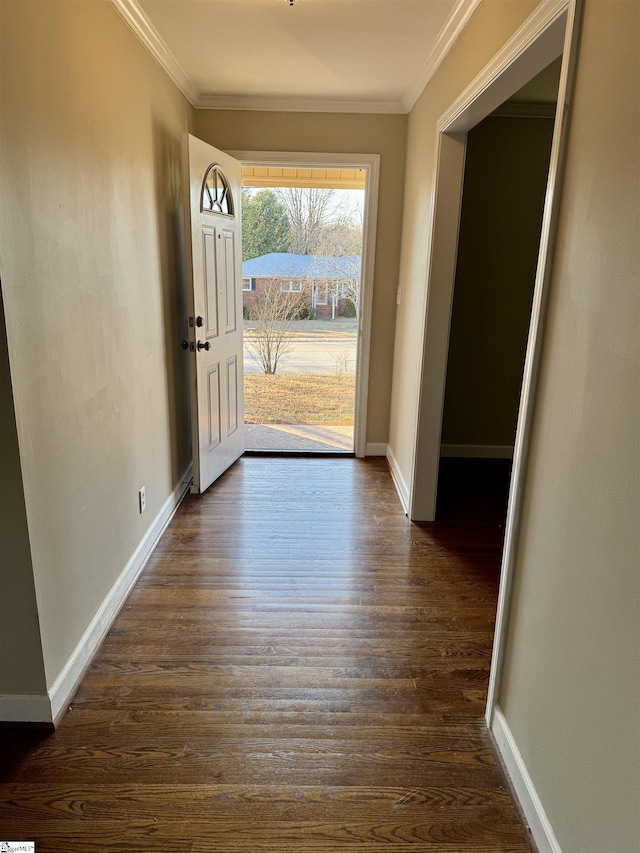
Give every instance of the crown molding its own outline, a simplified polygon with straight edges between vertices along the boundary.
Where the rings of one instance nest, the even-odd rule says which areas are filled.
[[[401,100],[357,100],[359,99],[280,97],[276,98],[255,96],[215,95],[202,95],[197,98],[195,106],[202,109],[259,111],[312,112],[337,113],[371,113],[404,114],[405,110]]]
[[[482,0],[458,0],[437,37],[433,46],[425,58],[415,79],[403,97],[404,112],[409,113],[422,93],[425,87],[446,57]]]
[[[199,96],[196,88],[177,61],[160,35],[142,9],[135,0],[110,0],[113,6],[133,31],[138,38],[193,106],[197,106]]]
[[[481,0],[458,0],[423,63],[417,76],[401,100],[372,100],[329,98],[270,97],[203,94],[199,92],[178,62],[161,36],[136,0],[109,0],[141,42],[193,106],[199,109],[344,113],[405,114],[409,112],[467,24]]]

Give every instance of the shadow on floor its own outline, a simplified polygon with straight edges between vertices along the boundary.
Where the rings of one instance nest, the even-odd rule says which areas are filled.
[[[443,457],[440,461],[437,502],[437,518],[442,521],[463,519],[491,523],[504,525],[506,514],[512,463],[507,459],[472,459]]]

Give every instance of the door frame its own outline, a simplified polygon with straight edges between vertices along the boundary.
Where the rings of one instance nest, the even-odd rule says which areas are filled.
[[[542,351],[545,311],[548,295],[568,125],[568,112],[578,44],[580,15],[583,0],[544,0],[480,73],[440,117],[437,123],[436,153],[431,216],[430,248],[423,308],[422,351],[412,465],[407,508],[412,521],[434,521],[451,316],[455,280],[467,134],[476,125],[557,57],[563,56],[538,259],[513,458],[486,715],[487,726],[491,727],[498,697],[507,634],[508,616],[524,491],[526,469],[535,407],[535,393]]]
[[[354,453],[359,458],[366,456],[366,437],[370,363],[371,334],[374,272],[380,164],[380,154],[346,154],[307,152],[258,151],[233,151],[227,152],[246,166],[264,166],[327,169],[362,169],[366,171],[361,278],[360,287],[360,311],[357,328],[357,352],[355,378],[354,421]]]

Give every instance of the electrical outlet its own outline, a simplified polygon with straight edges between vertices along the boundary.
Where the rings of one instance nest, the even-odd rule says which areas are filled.
[[[146,496],[145,487],[142,487],[139,491],[139,511],[141,515],[146,509]]]

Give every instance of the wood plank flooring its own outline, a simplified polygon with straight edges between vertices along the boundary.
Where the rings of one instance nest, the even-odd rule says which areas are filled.
[[[483,724],[495,609],[504,505],[468,494],[457,508],[452,488],[443,522],[414,526],[403,515],[384,460],[244,458],[204,496],[186,498],[118,618],[56,733],[1,729],[0,839],[35,840],[37,853],[179,851],[183,853],[405,853],[522,853],[531,849]]]

